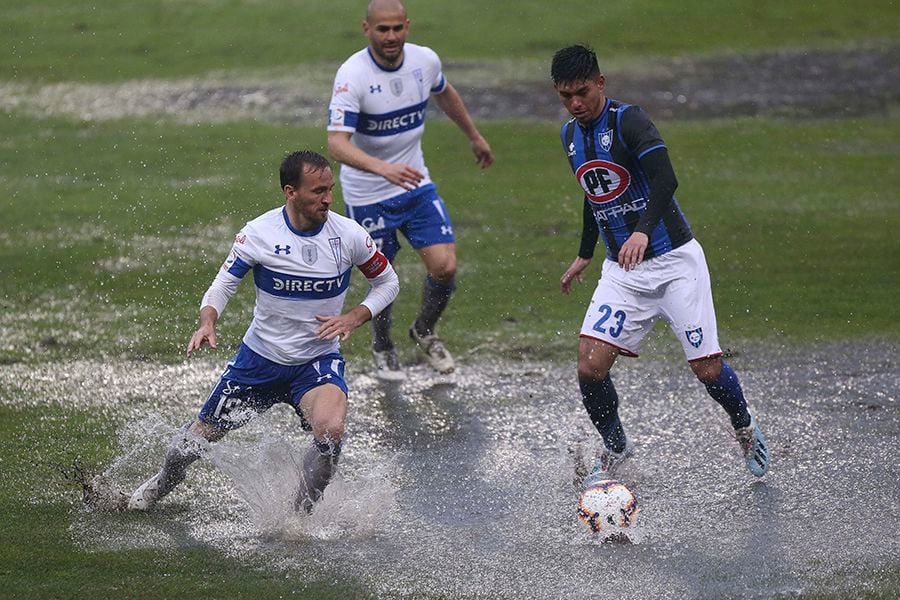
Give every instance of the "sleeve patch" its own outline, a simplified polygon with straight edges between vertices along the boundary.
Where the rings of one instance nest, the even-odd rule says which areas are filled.
[[[236,252],[233,249],[222,266],[222,269],[232,275],[238,278],[243,278],[250,269],[252,267],[238,257]]]
[[[376,251],[374,255],[368,260],[358,267],[365,277],[369,279],[375,278],[383,272],[387,267],[389,263],[388,259],[380,252]]]

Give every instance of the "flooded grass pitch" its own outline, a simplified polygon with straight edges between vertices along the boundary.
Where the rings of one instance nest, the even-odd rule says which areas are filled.
[[[616,368],[622,418],[638,452],[617,476],[636,493],[641,511],[631,544],[600,543],[576,520],[572,449],[580,443],[591,452],[596,440],[578,399],[573,366],[482,359],[469,361],[453,378],[435,378],[421,366],[412,366],[408,382],[388,386],[370,377],[362,360],[350,362],[351,411],[339,475],[311,517],[296,517],[290,506],[299,459],[308,441],[291,409],[279,406],[211,448],[206,459],[192,468],[187,481],[148,515],[86,512],[73,492],[70,532],[77,545],[89,551],[207,545],[248,565],[282,571],[299,581],[353,578],[374,596],[581,598],[602,597],[784,597],[823,592],[849,597],[897,586],[900,549],[900,408],[896,345],[883,343],[822,346],[811,350],[756,348],[732,359],[775,454],[770,474],[758,481],[746,472],[724,414],[674,355],[621,362]],[[157,469],[164,449],[177,427],[194,416],[219,369],[219,363],[204,359],[171,366],[122,362],[57,364],[47,376],[38,376],[25,364],[0,365],[0,385],[17,390],[12,404],[98,409],[121,420],[117,458],[104,468],[111,481],[128,490]]]

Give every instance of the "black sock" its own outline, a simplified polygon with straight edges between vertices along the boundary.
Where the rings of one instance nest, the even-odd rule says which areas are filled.
[[[727,362],[722,361],[721,373],[716,382],[705,385],[710,396],[714,399],[725,409],[729,416],[733,427],[736,429],[748,426],[751,419],[738,377]]]
[[[391,303],[372,319],[373,346],[373,350],[379,352],[393,349],[394,345],[391,338],[392,314],[393,303]]]
[[[307,450],[303,458],[302,477],[302,482],[296,503],[297,509],[311,510],[312,504],[320,499],[326,487],[330,481],[336,469],[341,450],[341,441],[334,442],[329,439],[321,440],[313,438],[313,443]]]
[[[613,452],[620,453],[626,449],[626,436],[617,412],[618,404],[618,397],[610,376],[608,374],[602,381],[594,378],[579,378],[579,385],[581,390],[583,403],[593,424],[602,437],[607,448]]]
[[[438,320],[448,304],[455,286],[455,279],[448,284],[436,282],[429,274],[425,280],[422,290],[422,305],[420,313],[414,325],[417,332],[421,335],[433,335]]]
[[[200,457],[202,452],[201,447],[202,441],[195,435],[185,430],[176,435],[166,452],[165,459],[158,485],[159,499],[166,495],[185,479],[187,468]]]

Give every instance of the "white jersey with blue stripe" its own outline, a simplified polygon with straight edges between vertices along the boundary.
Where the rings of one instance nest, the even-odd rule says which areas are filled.
[[[428,47],[405,43],[403,63],[394,70],[387,70],[375,61],[368,47],[352,55],[337,71],[329,108],[328,131],[352,132],[351,142],[366,153],[393,164],[406,163],[426,175],[420,185],[426,185],[430,182],[421,147],[421,140],[424,130],[427,103],[431,94],[444,92],[446,85],[438,55]],[[406,190],[389,182],[381,176],[343,164],[340,170],[340,180],[345,204],[352,206],[370,205],[403,194]]]
[[[341,315],[353,265],[357,266],[374,286],[362,304],[368,306],[373,316],[393,300],[399,289],[393,269],[366,231],[353,220],[330,211],[325,224],[312,231],[300,231],[292,228],[284,206],[270,211],[251,221],[236,235],[232,250],[203,299],[201,306],[212,306],[220,314],[242,278],[251,270],[256,287],[256,301],[253,320],[242,340],[251,350],[281,365],[302,364],[322,355],[339,351],[339,340],[317,340],[320,323],[315,317]]]

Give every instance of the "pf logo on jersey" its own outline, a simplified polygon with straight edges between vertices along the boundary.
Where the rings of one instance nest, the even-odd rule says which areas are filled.
[[[611,201],[619,197],[629,186],[631,177],[628,171],[618,164],[603,160],[591,160],[581,165],[576,171],[575,175],[589,200],[595,203],[603,203]]]

